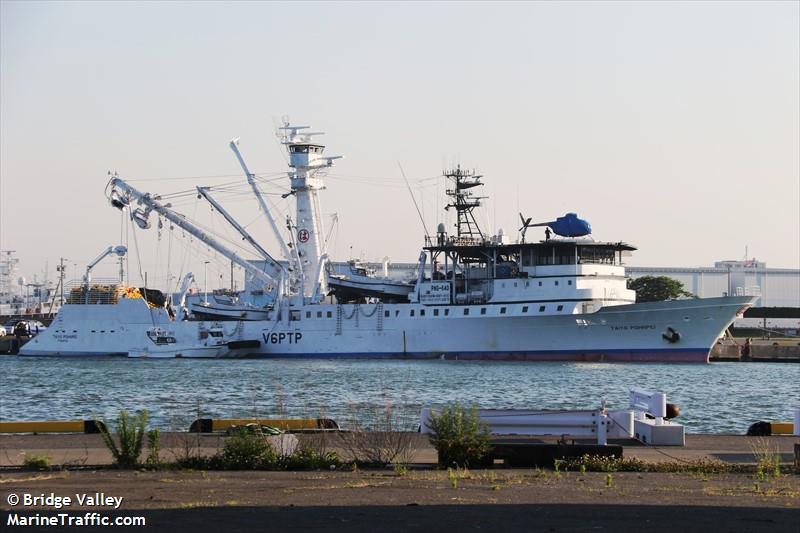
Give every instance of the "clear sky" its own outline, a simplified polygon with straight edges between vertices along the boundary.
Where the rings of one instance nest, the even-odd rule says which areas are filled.
[[[545,222],[572,210],[591,221],[596,239],[628,241],[640,248],[629,262],[638,266],[711,266],[715,260],[743,258],[745,251],[774,267],[800,268],[800,2],[674,2],[410,3],[0,2],[0,10],[0,249],[16,250],[28,277],[67,256],[74,272],[120,237],[120,215],[108,205],[103,193],[109,169],[144,190],[163,193],[244,179],[227,143],[236,136],[252,170],[269,179],[286,170],[284,155],[275,140],[275,125],[283,115],[326,132],[327,154],[347,156],[331,170],[321,202],[329,224],[334,212],[340,219],[330,246],[335,260],[356,257],[416,261],[423,229],[397,166],[400,162],[423,206],[429,231],[443,220],[442,179],[431,179],[455,162],[484,174],[489,200],[481,217],[490,233],[499,228],[516,236],[520,212]],[[143,269],[162,277],[165,263],[202,270],[203,253],[187,252],[186,238],[160,239],[154,229],[138,236]],[[272,250],[278,250],[251,197],[227,192],[219,197]],[[216,230],[224,227],[205,204],[190,199],[180,209]],[[276,181],[269,190],[281,210],[289,206],[277,195],[288,189],[288,180]],[[224,262],[214,260],[213,278],[223,274]]]

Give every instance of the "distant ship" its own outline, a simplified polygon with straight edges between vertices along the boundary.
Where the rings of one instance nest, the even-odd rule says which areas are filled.
[[[627,287],[622,257],[636,248],[626,243],[593,241],[590,224],[571,213],[548,222],[534,223],[525,218],[515,243],[506,235],[487,236],[478,226],[473,212],[482,200],[472,192],[483,185],[482,177],[458,168],[447,173],[449,204],[457,218],[452,234],[441,223],[434,237],[426,237],[419,259],[415,282],[409,283],[380,278],[365,269],[342,274],[329,271],[320,207],[320,192],[324,187],[325,170],[338,158],[323,156],[324,146],[313,139],[320,134],[286,123],[280,131],[289,155],[289,195],[294,197],[297,210],[286,231],[279,229],[234,141],[230,142],[252,191],[280,244],[279,260],[266,250],[210,196],[213,187],[198,188],[260,257],[258,262],[244,258],[162,201],[160,196],[139,191],[115,175],[106,186],[110,203],[127,214],[143,231],[150,227],[151,215],[168,221],[244,269],[269,302],[257,305],[233,300],[204,305],[211,314],[172,311],[169,301],[121,287],[106,288],[113,297],[96,298],[90,303],[75,297],[64,306],[49,329],[22,347],[21,355],[72,356],[120,355],[169,357],[171,353],[278,358],[380,358],[549,361],[662,362],[707,362],[711,346],[735,318],[755,302],[755,297],[745,296],[635,303],[635,293]],[[227,320],[230,329],[207,349],[210,320]],[[526,243],[526,230],[536,226],[546,226],[546,239]],[[157,347],[158,340],[173,344],[169,348]]]

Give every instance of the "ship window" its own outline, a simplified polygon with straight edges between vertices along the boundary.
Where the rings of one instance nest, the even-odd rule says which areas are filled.
[[[390,318],[390,310],[389,312],[388,310],[384,312],[384,316],[388,318],[389,316]]]
[[[300,311],[298,310],[296,311],[290,311],[290,321],[299,321],[300,319]]]
[[[413,317],[415,316],[415,311],[416,310],[412,309],[410,311],[410,316]]]
[[[449,309],[445,309],[445,316],[449,316]]]
[[[544,312],[546,308],[546,306],[540,306],[539,308],[539,312]]]
[[[421,309],[419,315],[420,316],[425,316],[425,310],[423,309]]]
[[[465,315],[469,315],[469,308],[464,308],[463,313]]]
[[[77,333],[77,330],[73,330],[73,333]]]
[[[517,282],[514,282],[514,287],[517,287],[518,283],[517,285]]]
[[[526,288],[527,287],[531,286],[530,285],[530,284],[527,280],[525,283]]]
[[[557,307],[557,311],[562,311],[563,309],[563,305],[558,305]]]
[[[542,286],[542,281],[539,281],[538,284],[538,286]]]
[[[480,313],[481,315],[485,315],[486,313],[486,308],[481,308],[481,312]]]
[[[500,312],[500,314],[506,314],[506,309],[505,307],[501,307]]]
[[[327,311],[326,315],[328,319],[329,318],[332,318],[332,313],[331,311]]]
[[[115,330],[110,330],[110,333],[115,333]]]
[[[527,313],[528,311],[528,306],[523,306],[522,309],[522,313]]]
[[[317,318],[322,318],[322,311],[318,311],[317,314]]]
[[[105,333],[105,330],[102,330],[99,332],[104,333]]]
[[[91,330],[92,333],[96,333],[96,330]]]
[[[311,318],[312,313],[309,311],[307,311],[306,314],[306,318],[309,319]]]
[[[554,283],[557,287],[559,285],[559,281],[557,280],[556,279]]]
[[[572,280],[568,280],[568,285],[572,285]]]
[[[433,312],[434,316],[439,316],[439,311],[438,309],[434,309]]]
[[[395,310],[395,315],[396,317],[399,316],[399,310]]]

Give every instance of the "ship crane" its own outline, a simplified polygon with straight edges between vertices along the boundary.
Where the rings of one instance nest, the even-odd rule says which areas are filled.
[[[89,285],[91,281],[91,272],[93,268],[105,258],[110,255],[115,254],[119,257],[124,257],[127,252],[127,248],[122,245],[117,246],[109,246],[87,265],[86,271],[83,279],[87,290],[89,289]]]
[[[124,198],[123,204],[128,205],[134,200],[145,209],[138,208],[132,213],[140,213],[139,218],[135,219],[138,225],[141,218],[153,211],[164,217],[228,259],[241,267],[257,280],[267,286],[269,292],[275,289],[279,281],[263,270],[254,266],[248,261],[193,224],[184,217],[171,210],[169,204],[162,205],[148,193],[142,193],[119,178],[114,176],[109,183],[111,190],[110,199]],[[148,227],[150,222],[145,217],[142,221]]]
[[[230,141],[229,146],[236,156],[239,163],[246,176],[246,178],[258,202],[260,207],[265,214],[272,230],[281,247],[281,251],[285,259],[292,261],[293,255],[290,251],[280,230],[265,201],[261,192],[257,186],[255,179],[255,175],[251,173],[244,160],[238,148],[239,137]]]
[[[210,195],[208,187],[197,187],[198,194],[207,200],[243,238],[246,241],[252,245],[257,251],[274,269],[279,270],[283,268],[281,264],[276,261],[231,215]]]

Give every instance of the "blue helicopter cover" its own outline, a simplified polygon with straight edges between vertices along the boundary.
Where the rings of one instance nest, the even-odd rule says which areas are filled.
[[[548,226],[558,235],[564,237],[579,237],[591,234],[591,227],[588,221],[578,218],[577,213],[567,213],[566,215],[557,218],[556,221],[549,223]]]

